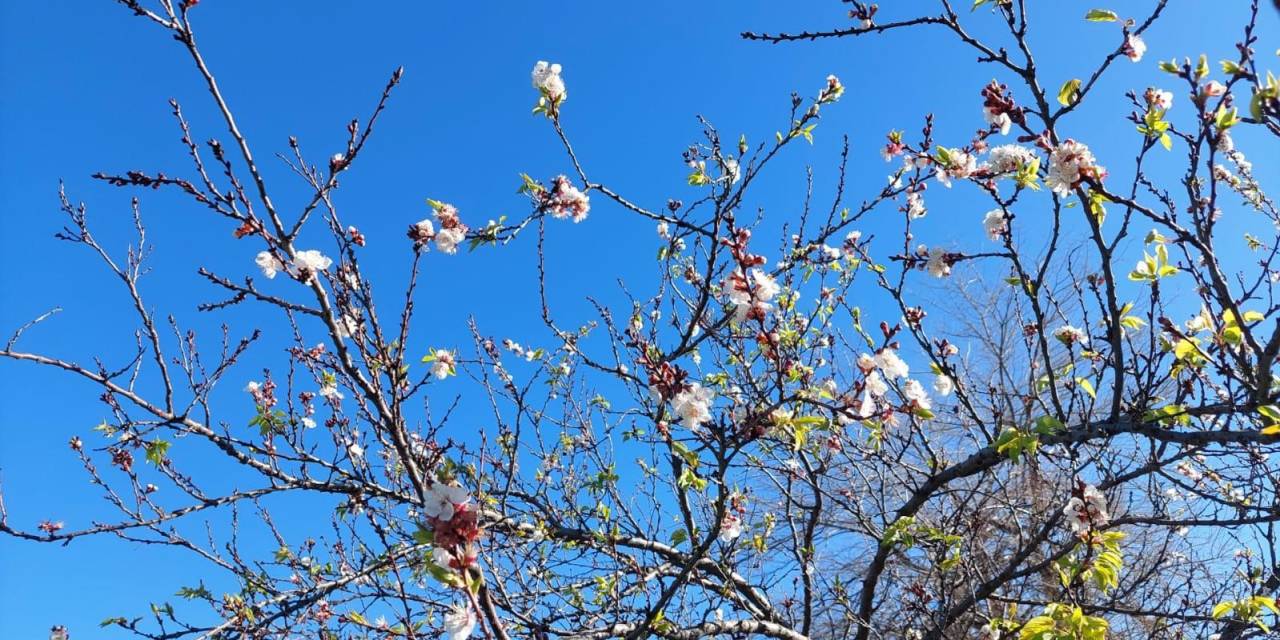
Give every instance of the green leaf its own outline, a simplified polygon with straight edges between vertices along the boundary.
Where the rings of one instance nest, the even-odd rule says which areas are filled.
[[[1224,601],[1215,605],[1210,616],[1216,620],[1224,616],[1235,608],[1235,601]]]
[[[203,583],[199,586],[194,588],[190,587],[184,587],[180,588],[176,595],[185,599],[190,600],[199,598],[202,599],[210,599],[213,595],[204,587]]]
[[[1057,97],[1059,103],[1064,106],[1070,106],[1076,102],[1079,98],[1079,91],[1081,84],[1081,80],[1077,78],[1068,81],[1062,85]]]
[[[675,531],[671,534],[670,541],[672,546],[678,546],[688,540],[688,532],[682,528]]]
[[[167,452],[171,445],[171,443],[167,441],[156,439],[146,445],[146,460],[153,465],[160,466],[165,460],[167,456]]]
[[[1195,71],[1196,76],[1199,80],[1205,77],[1209,74],[1209,68],[1207,58],[1204,54],[1201,54],[1198,61]]]
[[[1118,15],[1113,11],[1102,9],[1092,9],[1086,14],[1085,18],[1087,21],[1098,22],[1113,22],[1118,20]]]
[[[1077,378],[1076,381],[1077,385],[1085,391],[1091,398],[1096,399],[1096,394],[1093,386],[1086,378]]]

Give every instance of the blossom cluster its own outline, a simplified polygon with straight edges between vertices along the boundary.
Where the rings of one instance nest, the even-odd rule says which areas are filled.
[[[431,219],[424,219],[409,227],[407,235],[414,243],[415,250],[425,250],[429,243],[434,239],[439,250],[447,254],[455,254],[458,246],[465,240],[469,228],[461,222],[457,210],[453,205],[433,200],[428,200],[428,204],[432,207],[434,217],[441,227],[437,232],[435,225]]]
[[[1105,496],[1093,485],[1085,485],[1071,497],[1063,511],[1067,523],[1075,534],[1079,534],[1094,528],[1105,526],[1110,522]]]
[[[257,254],[255,262],[266,278],[273,279],[280,271],[285,271],[304,282],[310,282],[314,275],[328,269],[332,264],[332,260],[317,250],[299,250],[294,252],[294,256],[288,266],[283,263],[270,251],[262,251]]]
[[[531,72],[532,86],[540,91],[545,97],[553,102],[563,101],[567,94],[565,84],[561,76],[562,66],[558,64],[550,63],[546,61],[538,61]]]
[[[1087,146],[1071,139],[1067,139],[1052,149],[1049,159],[1049,166],[1046,184],[1056,193],[1063,196],[1067,195],[1086,178],[1101,180],[1106,176],[1106,169],[1096,164],[1095,158]]]
[[[905,410],[913,412],[917,410],[929,411],[932,407],[932,401],[923,384],[909,377],[910,369],[906,363],[893,348],[886,347],[878,351],[873,355],[864,353],[858,358],[857,365],[864,375],[863,395],[858,411],[864,418],[887,413],[887,419],[893,420],[892,414],[881,410],[886,406],[885,398],[889,390],[889,381],[902,380],[902,395],[908,401]],[[942,396],[950,395],[954,390],[954,382],[949,376],[938,374],[933,386],[935,392]]]
[[[561,175],[555,178],[551,190],[537,192],[541,207],[550,212],[553,217],[559,219],[570,218],[577,224],[587,218],[590,207],[589,198],[585,193],[574,186],[568,177]]]
[[[730,275],[724,284],[723,290],[728,301],[733,307],[735,322],[742,322],[747,319],[762,319],[772,308],[771,302],[781,289],[772,276],[762,270],[754,268],[744,273],[740,268]]]

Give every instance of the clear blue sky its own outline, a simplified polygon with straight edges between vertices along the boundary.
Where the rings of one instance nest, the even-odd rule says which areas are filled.
[[[193,12],[206,54],[274,186],[277,206],[294,212],[304,192],[274,156],[294,134],[314,161],[341,149],[346,121],[367,114],[391,70],[404,64],[406,76],[360,165],[343,180],[338,202],[371,240],[364,259],[385,294],[401,283],[407,250],[403,229],[426,214],[425,197],[453,202],[471,223],[527,211],[515,192],[520,171],[543,179],[570,170],[546,122],[530,115],[529,68],[539,58],[560,62],[570,90],[564,120],[590,175],[648,206],[693,196],[679,152],[699,137],[695,114],[707,115],[728,137],[757,141],[784,127],[789,93],[814,94],[829,72],[841,76],[849,91],[838,106],[825,110],[816,145],[792,148],[750,204],[763,207],[775,227],[792,217],[802,202],[805,164],[814,165],[820,193],[829,193],[841,133],[852,136],[851,190],[856,201],[882,186],[886,169],[876,151],[890,128],[918,131],[925,112],[938,114],[938,140],[959,147],[981,123],[979,89],[997,73],[934,29],[873,39],[776,46],[741,41],[739,31],[843,27],[847,6],[833,0],[473,3],[206,0]],[[57,305],[66,311],[28,335],[23,346],[83,362],[99,354],[118,365],[131,349],[131,317],[118,288],[82,249],[55,241],[58,179],[64,179],[73,198],[87,201],[104,243],[124,248],[130,192],[93,182],[88,174],[136,169],[186,175],[187,161],[166,101],[181,100],[198,139],[225,137],[184,52],[154,26],[108,0],[0,2],[0,207],[6,238],[0,257],[0,334]],[[166,600],[198,570],[186,555],[109,540],[82,540],[63,548],[0,539],[0,639],[43,638],[50,624],[67,624],[77,640],[123,636],[96,626],[103,617],[145,612],[147,602]],[[110,513],[64,444],[73,435],[85,436],[105,416],[92,387],[30,366],[0,361],[0,472],[13,525],[30,527],[49,517],[77,528]],[[536,345],[548,342],[536,315],[531,237],[503,251],[429,257],[417,346],[468,346],[464,320],[474,312],[486,333]],[[152,305],[209,338],[223,321],[242,334],[256,326],[253,308],[201,316],[194,305],[218,295],[194,274],[201,264],[231,276],[250,273],[257,247],[233,241],[225,221],[178,197],[150,192],[138,194],[157,250],[144,287]],[[1103,164],[1121,167],[1139,143],[1121,108],[1123,91],[1166,82],[1155,61],[1207,51],[1213,60],[1230,55],[1246,4],[1174,2],[1167,18],[1148,34],[1148,56],[1139,64],[1124,62],[1099,86],[1096,106],[1068,122],[1064,131],[1091,144]],[[585,294],[617,300],[616,277],[643,284],[653,275],[654,228],[598,200],[587,223],[554,225],[549,246],[554,305],[565,319],[590,320]],[[1117,26],[1084,23],[1085,4],[1046,1],[1037,19],[1039,63],[1053,84],[1085,72],[1119,39]],[[929,189],[931,214],[918,233],[929,244],[976,242],[984,207],[966,205],[967,194]],[[254,379],[262,366],[280,365],[283,336],[275,327],[232,381]],[[1252,147],[1240,139],[1259,167],[1275,165],[1276,148]],[[1277,42],[1276,12],[1264,2],[1263,43]],[[991,32],[992,18],[982,10],[969,18],[978,34]],[[1108,3],[1125,16],[1144,12],[1150,2]],[[306,510],[294,507],[289,527],[305,531]],[[1188,110],[1185,93],[1178,91],[1173,116]],[[221,396],[242,405],[238,383]]]

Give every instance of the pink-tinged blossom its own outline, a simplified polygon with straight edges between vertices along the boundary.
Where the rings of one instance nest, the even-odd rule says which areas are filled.
[[[1205,95],[1211,97],[1218,97],[1224,95],[1226,92],[1226,86],[1215,80],[1213,80],[1203,85],[1202,90]]]
[[[903,154],[906,149],[906,147],[902,140],[902,134],[898,131],[893,131],[888,134],[888,142],[881,150],[881,156],[886,162],[890,162],[893,158]]]
[[[1065,344],[1069,345],[1074,344],[1079,344],[1083,347],[1087,347],[1089,343],[1089,336],[1085,331],[1070,325],[1063,325],[1053,332],[1054,337]]]
[[[1123,49],[1124,54],[1133,62],[1139,62],[1147,50],[1147,46],[1144,40],[1138,34],[1129,34],[1126,39]]]
[[[1008,230],[1008,219],[1002,209],[995,209],[987,212],[983,220],[983,226],[986,233],[989,238],[994,241],[1000,241],[1004,235]]]
[[[1093,485],[1085,485],[1080,495],[1071,497],[1063,512],[1067,523],[1073,532],[1078,534],[1093,528],[1105,526],[1110,522],[1105,496]]]
[[[977,169],[976,158],[969,153],[955,149],[948,150],[946,166],[939,164],[935,171],[935,176],[941,184],[948,188],[952,186],[951,178],[964,179],[972,175]]]
[[[1163,90],[1152,87],[1147,89],[1144,94],[1144,98],[1149,106],[1163,110],[1167,110],[1171,108],[1173,100],[1173,92]]]
[[[740,269],[731,274],[724,284],[725,295],[730,303],[734,305],[734,318],[737,323],[751,317],[761,317],[771,309],[770,301],[780,292],[780,288],[772,276],[758,269],[751,269],[745,276]]]
[[[430,242],[435,238],[436,234],[434,225],[431,219],[424,219],[410,226],[407,236],[414,242],[415,249],[424,250],[428,247]]]
[[[1015,173],[1035,160],[1037,156],[1033,150],[1017,144],[1009,144],[993,147],[990,152],[988,167],[991,173],[998,175]]]
[[[549,193],[545,194],[543,204],[553,217],[559,219],[569,218],[578,223],[586,219],[590,208],[589,197],[583,192],[574,186],[567,176],[559,175],[553,182],[553,186]]]
[[[452,205],[442,202],[430,201],[435,216],[441,227],[435,235],[436,247],[445,254],[455,254],[458,246],[465,240],[468,227],[461,222],[457,209]]]
[[[1067,195],[1088,176],[1099,180],[1106,176],[1105,169],[1095,164],[1096,160],[1087,145],[1069,139],[1056,146],[1050,155],[1048,174],[1046,184],[1056,193],[1063,196]]]
[[[727,543],[731,542],[741,536],[743,532],[743,523],[741,518],[733,514],[726,513],[721,522],[721,527],[719,535],[720,540]]]

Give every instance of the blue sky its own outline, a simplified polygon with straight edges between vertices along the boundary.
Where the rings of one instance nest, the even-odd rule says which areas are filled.
[[[802,201],[805,165],[814,166],[819,194],[830,193],[841,133],[852,137],[851,188],[854,203],[882,186],[886,169],[876,152],[890,128],[918,132],[924,113],[936,113],[938,140],[959,147],[981,123],[979,89],[998,73],[934,29],[867,39],[774,46],[742,41],[737,33],[844,26],[846,5],[831,1],[452,3],[261,2],[206,0],[193,12],[204,50],[284,209],[294,211],[306,192],[274,157],[294,134],[314,161],[341,149],[347,120],[367,114],[391,70],[403,64],[407,73],[359,166],[344,179],[338,202],[372,242],[363,261],[383,292],[394,291],[404,277],[406,225],[426,216],[425,197],[453,202],[472,225],[527,210],[515,191],[521,171],[544,179],[570,170],[547,122],[530,115],[529,68],[539,58],[561,62],[570,91],[563,119],[590,176],[649,206],[693,196],[679,152],[700,138],[696,114],[706,115],[728,137],[758,141],[785,126],[790,92],[815,93],[829,72],[841,76],[849,91],[838,106],[825,110],[815,145],[794,147],[764,181],[750,205],[764,207],[768,226],[792,220]],[[128,192],[88,179],[96,171],[186,172],[187,161],[166,100],[181,100],[197,140],[225,136],[183,51],[155,27],[107,0],[0,3],[0,209],[8,242],[0,257],[0,334],[58,305],[65,311],[24,338],[23,347],[84,362],[98,354],[117,364],[132,348],[131,317],[120,291],[84,250],[58,241],[57,184],[63,178],[73,199],[86,201],[104,243],[121,250],[128,239]],[[68,624],[77,639],[121,637],[96,622],[167,598],[197,570],[184,555],[107,539],[81,540],[65,548],[0,540],[0,638],[40,638],[53,623]],[[85,436],[105,415],[90,386],[29,366],[0,361],[0,473],[13,525],[29,527],[48,517],[77,528],[109,513],[64,444],[73,435]],[[547,342],[537,318],[532,237],[501,250],[429,258],[418,326],[421,346],[467,346],[465,319],[474,313],[485,332],[535,345]],[[253,307],[199,315],[194,306],[217,295],[194,274],[200,265],[234,276],[250,273],[257,247],[233,241],[225,221],[170,193],[138,193],[156,251],[144,290],[152,305],[209,338],[222,322],[241,335],[257,325]],[[1067,122],[1065,132],[1090,143],[1102,162],[1121,171],[1139,142],[1122,109],[1124,91],[1166,82],[1155,61],[1205,52],[1214,60],[1230,55],[1246,7],[1177,1],[1146,39],[1151,48],[1140,65],[1124,62],[1098,86],[1097,104]],[[616,280],[642,284],[653,277],[656,242],[652,226],[598,200],[587,223],[555,225],[548,246],[553,305],[564,318],[587,321],[586,294],[618,301]],[[1047,2],[1036,19],[1038,62],[1053,85],[1087,71],[1118,39],[1118,27],[1083,22],[1084,4]],[[966,205],[966,193],[929,190],[931,213],[918,232],[928,243],[977,241],[983,209]],[[280,359],[280,329],[269,326],[262,347],[241,368],[243,381]],[[1275,146],[1251,148],[1244,136],[1240,144],[1260,168],[1278,160]],[[992,33],[993,18],[981,10],[969,18],[976,34]],[[1267,5],[1261,41],[1274,43],[1279,24]],[[1144,12],[1150,2],[1110,2],[1123,16]],[[1178,92],[1172,117],[1187,109],[1185,94]]]

